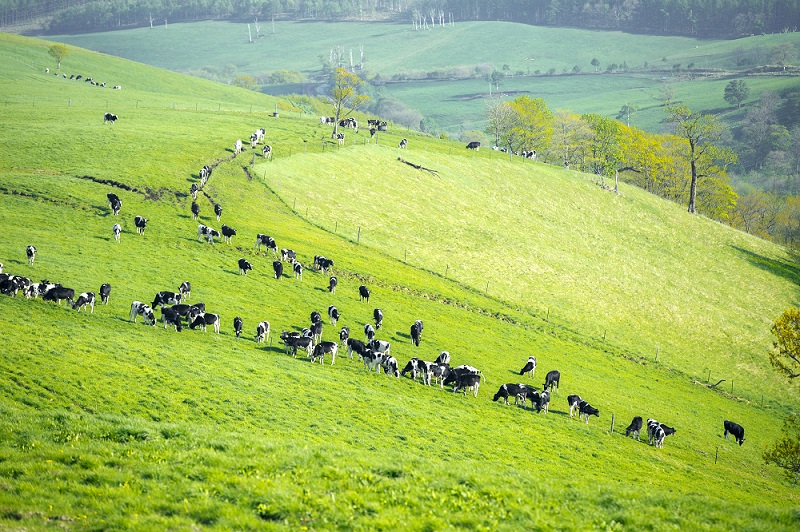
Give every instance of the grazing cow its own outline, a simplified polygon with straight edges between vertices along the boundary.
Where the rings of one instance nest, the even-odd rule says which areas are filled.
[[[265,145],[262,149],[262,153],[264,157],[264,158],[271,159],[272,149],[273,148],[269,145]]]
[[[328,288],[329,292],[334,293],[335,293],[338,282],[337,278],[335,276],[331,276],[329,280],[329,284]]]
[[[403,138],[400,142],[398,147],[401,149],[403,149],[407,148],[408,142],[409,141],[405,138]]]
[[[548,413],[549,409],[550,395],[550,391],[544,390],[539,394],[535,404],[537,412],[541,412],[543,409],[545,413]]]
[[[461,365],[456,367],[449,370],[444,378],[443,385],[447,385],[451,383],[456,383],[459,377],[463,375],[470,374],[481,376],[481,371],[474,367],[467,365]]]
[[[283,264],[280,260],[277,260],[273,261],[273,268],[275,276],[276,279],[280,279],[282,277],[283,273]]]
[[[477,141],[470,141],[466,146],[467,149],[472,149],[478,151],[481,145],[481,143]]]
[[[216,216],[217,221],[219,221],[222,213],[222,208],[220,204],[216,203],[215,203],[213,208]]]
[[[242,258],[238,259],[238,263],[240,275],[247,275],[248,271],[252,270],[252,265],[246,259]]]
[[[182,330],[181,314],[173,308],[169,307],[162,306],[161,310],[162,314],[162,319],[165,330],[168,324],[174,325],[177,332],[181,332]]]
[[[311,324],[310,331],[311,331],[311,335],[315,343],[319,343],[321,341],[323,325],[323,323],[321,320]]]
[[[295,276],[295,278],[302,280],[303,267],[301,263],[299,262],[294,262],[293,266],[292,266]]]
[[[518,384],[508,383],[502,385],[494,396],[492,401],[497,401],[501,396],[504,400],[504,404],[507,405],[509,396],[513,396],[515,399],[515,404],[518,404],[521,399],[524,406],[527,395],[533,391],[535,391],[523,384]]]
[[[145,229],[148,222],[148,220],[141,216],[137,215],[134,220],[134,222],[137,232],[138,233],[143,235]]]
[[[263,321],[257,324],[256,331],[255,339],[257,343],[261,343],[269,339],[270,325],[268,321]]]
[[[270,236],[262,234],[258,234],[256,238],[255,246],[258,252],[260,248],[263,244],[265,247],[265,254],[267,250],[271,250],[277,255],[277,246],[275,240]]]
[[[121,229],[122,231],[121,225],[117,223],[113,225],[112,230],[113,236],[116,242],[119,243],[120,241]]]
[[[375,329],[380,330],[382,327],[382,323],[384,316],[382,311],[378,308],[377,308],[373,310],[373,315],[375,323]]]
[[[29,265],[33,265],[35,260],[35,256],[37,251],[34,245],[28,245],[26,248],[26,253]]]
[[[340,341],[343,347],[344,347],[346,342],[349,337],[350,330],[348,326],[343,326],[340,331],[339,334]]]
[[[168,305],[176,305],[181,303],[181,294],[172,292],[165,291],[161,291],[156,294],[152,303],[151,306],[154,309],[161,305],[161,306]]]
[[[454,392],[455,394],[459,389],[463,389],[463,394],[466,395],[466,391],[469,389],[473,390],[474,397],[477,397],[478,392],[481,380],[481,376],[478,374],[466,373],[457,376],[455,381]]]
[[[390,342],[374,339],[367,344],[367,348],[379,353],[383,354],[390,355],[391,346]]]
[[[335,261],[328,259],[323,256],[314,256],[314,266],[317,270],[321,270],[327,273],[328,270],[333,267]]]
[[[435,361],[436,364],[443,365],[449,365],[450,361],[450,353],[447,351],[442,351]]]
[[[555,388],[557,392],[560,382],[560,372],[556,370],[551,370],[546,376],[546,380],[543,386],[543,390],[551,390]]]
[[[406,373],[411,373],[411,378],[415,381],[418,374],[422,375],[424,384],[430,385],[432,363],[414,357],[406,364],[405,368],[401,371],[400,375],[404,377]]]
[[[116,216],[119,214],[121,207],[121,201],[116,194],[112,193],[108,193],[107,196],[109,207],[112,211],[112,214]]]
[[[569,417],[573,419],[574,412],[577,410],[580,417],[580,404],[582,401],[581,396],[572,394],[573,395],[568,395],[567,399],[569,407]]]
[[[412,344],[418,347],[420,343],[422,331],[422,323],[419,319],[410,327],[410,333]]]
[[[371,341],[374,339],[375,335],[375,331],[374,327],[370,324],[365,324],[364,328],[365,340],[367,342]]]
[[[370,291],[366,286],[362,285],[360,287],[359,285],[359,290],[360,300],[363,301],[369,302],[370,292]]]
[[[380,368],[382,368],[386,374],[392,375],[399,379],[400,375],[400,372],[398,368],[398,363],[396,359],[390,355],[389,356],[388,352],[384,354],[377,354],[381,357]]]
[[[537,363],[535,356],[530,356],[527,362],[524,367],[520,370],[519,375],[523,375],[527,372],[533,379]]]
[[[197,220],[198,217],[200,212],[200,209],[197,203],[193,201],[190,208],[192,215],[193,220]]]
[[[337,322],[340,317],[340,314],[338,310],[335,306],[332,305],[328,307],[328,314],[332,324],[335,328]]]
[[[236,235],[236,230],[224,224],[223,224],[221,228],[221,232],[224,241],[230,244],[232,241],[232,237]]]
[[[145,324],[154,326],[156,321],[154,315],[153,311],[150,306],[138,301],[134,301],[131,306],[130,316],[129,321],[133,321],[135,323],[138,316],[141,315],[145,322]]]
[[[208,325],[212,325],[214,329],[215,333],[219,334],[220,330],[220,316],[216,314],[206,313],[201,316],[197,316],[190,324],[190,329],[201,328],[203,332],[206,332],[206,328]]]
[[[104,115],[104,123],[109,122],[113,125],[118,118],[118,116],[114,114],[106,112]]]
[[[83,309],[84,311],[87,305],[91,308],[91,313],[93,314],[95,303],[95,296],[94,292],[86,292],[80,294],[73,304],[72,308],[79,311]]]
[[[66,288],[60,285],[56,285],[45,292],[42,298],[45,301],[55,301],[60,305],[62,300],[66,300],[70,304],[72,304],[74,300],[74,290],[70,288]],[[17,285],[17,289],[21,289],[25,287],[18,283]]]
[[[324,356],[327,352],[331,354],[331,365],[334,364],[336,355],[338,350],[338,343],[325,341],[316,344],[310,357],[312,363],[318,359],[322,365],[324,362]]]
[[[663,448],[664,440],[667,435],[675,434],[675,429],[659,423],[659,422],[653,419],[647,419],[648,437],[648,442],[658,448]]]
[[[373,127],[369,129],[370,137],[370,138],[374,138],[375,134],[377,133],[378,129]]]
[[[298,348],[305,349],[310,357],[313,349],[313,342],[312,338],[304,336],[295,336],[296,333],[290,333],[283,331],[280,338],[284,341],[287,355],[291,351],[292,355],[296,358]]]
[[[179,286],[179,292],[181,296],[182,301],[185,301],[189,299],[191,294],[191,283],[188,281],[183,281]]]
[[[288,261],[294,263],[296,260],[296,254],[294,250],[288,249],[281,249],[280,252],[281,260],[284,261]]]
[[[434,363],[429,366],[430,377],[434,380],[437,380],[441,388],[443,388],[444,379],[449,375],[450,369],[449,364],[442,364]]]
[[[354,352],[359,355],[363,357],[367,349],[364,343],[357,339],[347,337],[344,341],[344,343],[347,347],[348,351],[348,355],[352,360],[352,353]]]
[[[369,371],[374,369],[378,372],[382,371],[381,370],[381,363],[383,359],[383,356],[368,349],[366,349],[359,355],[361,355],[365,368]]]
[[[250,138],[251,148],[254,149],[256,148],[258,141],[258,135],[255,133],[253,133]]]
[[[112,88],[115,90],[121,90],[121,86],[120,85],[116,85]]]
[[[107,305],[108,303],[111,290],[111,286],[109,283],[105,283],[100,286],[99,293],[101,299],[101,303]]]
[[[338,133],[334,135],[334,137],[337,141],[340,146],[343,145],[344,145],[345,134],[343,133]]]
[[[239,139],[237,139],[234,145],[234,157],[240,153],[242,152],[242,141]]]
[[[589,416],[592,415],[599,417],[599,411],[597,408],[593,407],[586,402],[582,400],[579,404],[579,417],[585,420],[588,425],[589,420]]]
[[[199,188],[197,184],[193,183],[190,188],[190,193],[192,197],[193,200],[196,200],[197,193],[199,190]]]
[[[740,446],[744,443],[744,428],[740,425],[732,421],[724,420],[724,435],[725,439],[728,439],[728,435],[729,433],[733,435]]]
[[[204,225],[205,224],[199,224],[197,229],[198,241],[202,242],[204,237],[208,243],[213,244],[213,240],[214,236],[219,236],[218,232],[212,228]]]
[[[212,170],[208,165],[204,165],[201,169],[199,173],[199,176],[201,180],[201,187],[210,177]]]
[[[241,317],[237,316],[236,316],[233,321],[233,325],[235,333],[235,335],[237,339],[240,337],[243,326],[243,321]]]
[[[672,435],[676,433],[676,429],[675,429],[664,424],[660,424],[660,426],[664,431],[666,436]]]
[[[640,432],[642,428],[642,418],[639,416],[635,416],[632,421],[630,425],[626,429],[626,437],[633,435],[638,441],[639,439]]]

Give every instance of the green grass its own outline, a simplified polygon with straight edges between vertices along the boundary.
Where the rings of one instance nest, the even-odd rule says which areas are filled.
[[[340,46],[358,60],[360,44],[364,46],[367,70],[387,78],[402,72],[421,72],[489,64],[500,70],[506,64],[510,75],[499,88],[511,96],[520,91],[545,99],[551,109],[565,108],[580,114],[593,113],[614,117],[626,102],[640,107],[631,124],[649,131],[662,132],[664,115],[658,99],[663,83],[674,84],[678,98],[697,111],[718,113],[729,109],[722,95],[730,78],[694,79],[685,72],[671,72],[674,64],[701,69],[722,69],[730,74],[768,61],[771,47],[784,42],[800,43],[796,33],[723,40],[638,35],[559,28],[549,28],[502,22],[466,22],[432,31],[414,31],[407,25],[384,23],[337,23],[277,22],[274,35],[269,24],[263,26],[266,36],[249,45],[245,25],[227,22],[204,22],[80,35],[58,35],[51,39],[177,71],[197,71],[206,67],[219,71],[231,64],[239,74],[254,74],[284,69],[313,73],[321,70],[320,56],[326,57],[331,47]],[[484,128],[488,83],[480,79],[453,81],[410,81],[382,86],[382,94],[392,96],[433,119],[450,132]],[[764,90],[775,92],[797,85],[797,77],[746,77],[754,102]],[[605,73],[611,63],[628,64],[629,72]],[[582,69],[582,75],[561,75],[577,65]],[[554,68],[557,76],[534,75],[535,71],[545,73]],[[598,74],[590,62],[595,57],[600,61]],[[284,89],[293,92],[303,89],[293,85]]]
[[[382,134],[379,147],[352,140],[341,150],[322,142],[328,131],[300,112],[269,117],[276,100],[79,50],[72,57],[89,75],[123,85],[119,92],[45,75],[47,43],[3,35],[0,54],[10,59],[0,75],[6,136],[0,154],[0,257],[5,271],[57,281],[83,292],[111,282],[111,302],[90,315],[39,301],[1,297],[3,347],[0,370],[0,528],[13,529],[380,529],[712,529],[795,530],[798,522],[798,497],[775,468],[762,464],[760,451],[777,437],[783,416],[797,408],[797,396],[766,367],[766,329],[782,307],[797,302],[795,263],[779,248],[683,213],[681,209],[625,187],[620,198],[601,190],[585,177],[538,165],[505,162],[493,153],[463,154],[463,146],[411,135],[407,152],[396,152],[397,133]],[[362,365],[341,355],[333,367],[287,357],[275,339],[279,330],[307,326],[309,313],[335,303],[356,337],[376,306],[385,310],[383,337],[401,363],[416,355],[429,360],[446,348],[455,362],[479,366],[487,376],[476,399],[364,371]],[[128,323],[129,303],[178,286],[183,279],[193,281],[192,302],[201,301],[222,316],[222,335]],[[490,402],[499,384],[522,380],[516,372],[531,353],[538,357],[537,384],[549,368],[562,371],[562,386],[548,415]],[[200,165],[220,160],[204,192],[224,207],[222,222],[238,229],[233,245],[198,243],[186,193]],[[316,253],[336,259],[337,295],[327,293],[327,276],[307,268],[303,280],[271,278],[271,257],[256,256],[251,247],[256,233],[269,233],[308,265]],[[622,431],[633,415],[657,418],[679,429],[662,451],[625,437]],[[273,163],[255,166],[255,180],[246,179],[251,150],[231,161],[231,143],[263,125],[276,154]],[[715,378],[736,378],[735,397],[694,384],[698,328],[685,327],[690,319],[702,319],[710,341],[702,353]],[[579,393],[602,411],[588,426],[566,416],[566,394]],[[744,447],[722,439],[722,419],[735,419],[749,431]],[[273,345],[257,346],[252,339],[256,322],[271,321]],[[407,330],[416,318],[426,322],[422,347],[411,347]],[[124,202],[120,218],[110,216],[104,194],[114,190]],[[440,172],[438,178],[396,163],[397,155]],[[126,183],[138,191],[124,191],[82,178],[86,175]],[[144,237],[131,230],[135,213],[151,219]],[[246,278],[237,274],[236,260],[244,255],[256,266]],[[230,323],[237,314],[245,319],[245,337],[235,340]],[[356,288],[364,282],[373,289],[370,305],[359,302]],[[219,227],[204,196],[200,222]],[[40,250],[33,267],[25,262],[24,247],[32,242]],[[110,229],[119,220],[124,228],[121,244],[113,242]],[[672,331],[663,332],[665,311],[680,319]],[[101,124],[106,108],[121,116],[114,126]],[[600,314],[615,322],[602,342]],[[650,347],[661,334],[662,350],[657,364]],[[701,293],[681,292],[690,277]],[[746,277],[749,291],[734,292]],[[456,204],[461,218],[446,210]]]

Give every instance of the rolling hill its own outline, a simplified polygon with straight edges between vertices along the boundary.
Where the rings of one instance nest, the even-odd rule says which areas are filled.
[[[768,368],[769,326],[785,306],[796,304],[798,275],[794,258],[784,249],[731,230],[629,187],[614,195],[581,174],[500,156],[395,128],[375,140],[349,133],[344,147],[332,143],[316,115],[327,111],[311,100],[302,109],[270,97],[76,49],[63,70],[123,87],[118,92],[43,72],[51,62],[45,41],[0,34],[0,55],[8,59],[0,74],[5,140],[0,151],[0,258],[4,272],[63,283],[81,292],[112,283],[111,301],[90,314],[24,297],[0,297],[4,345],[0,366],[0,527],[12,529],[405,529],[751,529],[796,530],[799,500],[779,471],[762,463],[760,451],[777,437],[783,418],[798,407],[798,395]],[[403,364],[414,355],[427,360],[448,349],[454,363],[478,366],[486,376],[476,397],[370,372],[342,351],[333,365],[312,365],[304,355],[286,356],[277,334],[307,326],[310,312],[337,305],[355,338],[378,306],[386,315],[379,337],[392,342],[392,354]],[[175,290],[184,279],[193,282],[192,298],[222,317],[222,333],[167,329],[128,322],[131,301],[149,301],[158,290]],[[548,414],[490,401],[502,382],[540,382],[551,368],[563,374]],[[199,199],[201,224],[236,227],[233,245],[199,243],[187,193],[203,163],[215,168]],[[272,258],[252,249],[256,233],[268,233],[308,266],[302,280],[272,277]],[[678,430],[661,450],[624,436],[624,428],[635,415],[656,418]],[[233,142],[264,126],[275,155],[265,163],[249,149],[233,159]],[[587,424],[567,417],[566,395],[577,392],[601,412]],[[335,259],[337,294],[327,292],[328,276],[309,267],[315,254]],[[724,418],[745,425],[748,439],[742,447],[721,438]],[[252,339],[256,322],[271,322],[271,341],[258,346]],[[407,331],[416,318],[426,323],[421,347],[412,347]],[[534,381],[517,374],[530,354],[540,362]],[[106,204],[108,191],[120,195],[123,213],[114,218]],[[244,318],[246,335],[237,340],[231,330],[234,315]],[[151,220],[143,236],[132,231],[134,214]],[[236,272],[240,256],[255,264],[247,277]],[[373,288],[369,305],[358,300],[360,284]],[[23,256],[28,243],[40,250],[33,266]],[[101,123],[106,110],[120,115],[115,125]],[[116,221],[124,226],[119,245],[110,232]],[[224,206],[220,223],[211,214],[214,201]],[[338,332],[326,323],[324,338],[333,340]],[[403,137],[410,139],[407,151],[395,148]],[[434,171],[416,170],[398,158]]]

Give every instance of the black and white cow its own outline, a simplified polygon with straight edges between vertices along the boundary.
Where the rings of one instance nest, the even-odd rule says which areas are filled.
[[[265,247],[265,251],[270,250],[277,255],[277,246],[275,240],[270,236],[263,234],[258,234],[256,238],[255,246],[257,251],[260,251],[260,247],[263,245]]]
[[[364,325],[365,342],[368,342],[373,340],[375,336],[375,331],[374,327],[370,324],[369,323]]]
[[[390,342],[381,340],[373,339],[367,344],[367,348],[379,353],[383,354],[390,355],[391,346]]]
[[[118,118],[119,117],[115,114],[110,113],[106,112],[105,114],[104,112],[104,123],[109,122],[113,125]]]
[[[251,263],[244,258],[240,258],[238,261],[239,271],[240,275],[247,275],[248,271],[252,270],[252,266]]]
[[[410,328],[410,333],[412,344],[418,347],[420,344],[421,337],[423,326],[421,321],[417,320]]]
[[[281,249],[280,251],[281,261],[288,261],[292,263],[296,262],[296,251],[289,249]]]
[[[298,279],[302,280],[303,267],[302,264],[298,261],[297,261],[293,263],[292,268],[294,272],[295,278]]]
[[[198,234],[198,240],[201,241],[205,238],[208,243],[213,244],[214,242],[214,237],[219,237],[220,233],[214,229],[199,223],[197,232]]]
[[[190,193],[192,197],[193,200],[196,200],[197,194],[199,190],[199,188],[197,184],[193,183],[190,188]]]
[[[345,135],[344,133],[336,133],[338,134],[334,134],[334,137],[337,141],[340,146],[343,145],[344,145]]]
[[[466,146],[467,149],[472,149],[478,151],[481,145],[481,143],[477,141],[470,141]]]
[[[336,291],[336,287],[338,283],[338,279],[334,276],[331,276],[329,280],[329,284],[328,289],[330,293],[335,293]]]
[[[343,326],[340,331],[339,334],[340,342],[342,345],[342,347],[344,347],[347,340],[349,338],[350,330],[348,326]]]
[[[310,357],[314,346],[312,338],[304,336],[295,336],[294,334],[283,331],[280,338],[284,341],[287,355],[291,351],[292,355],[296,358],[298,348],[305,349]]]
[[[193,201],[190,208],[192,214],[192,218],[195,220],[198,218],[200,211],[199,205],[195,202]]]
[[[466,391],[469,389],[473,390],[474,397],[477,397],[478,392],[481,380],[481,375],[468,373],[464,374],[458,375],[455,382],[454,391],[455,394],[459,389],[463,389],[463,394],[466,395]]]
[[[630,425],[626,429],[626,437],[633,435],[639,441],[640,430],[641,432],[642,426],[643,421],[641,416],[635,416],[632,421]]]
[[[575,411],[577,411],[580,417],[580,404],[582,401],[581,396],[572,394],[568,395],[567,399],[569,407],[569,417],[573,418]]]
[[[29,244],[26,248],[26,253],[29,265],[33,265],[35,260],[35,256],[37,251],[35,246]]]
[[[384,316],[384,315],[381,309],[377,308],[376,307],[373,311],[373,316],[375,323],[375,329],[379,331],[382,327],[382,323]]]
[[[269,145],[265,145],[262,149],[262,153],[264,157],[264,158],[271,159],[272,151],[272,147]]]
[[[144,232],[148,221],[147,219],[141,216],[137,215],[134,220],[134,222],[137,232],[138,233],[143,235]]]
[[[340,314],[338,310],[335,306],[332,305],[328,307],[328,314],[332,325],[335,326],[337,322],[340,317]]]
[[[358,355],[363,357],[367,349],[364,343],[357,339],[348,337],[344,341],[344,345],[346,345],[348,350],[348,355],[352,360],[352,353],[354,352]]]
[[[556,370],[552,370],[546,375],[546,379],[542,389],[547,390],[551,390],[555,388],[557,392],[560,382],[560,372]]]
[[[108,282],[101,285],[99,292],[100,298],[102,304],[108,304],[110,294],[111,290],[111,286]]]
[[[476,368],[472,366],[466,365],[461,365],[450,369],[444,379],[443,385],[447,385],[452,383],[456,383],[461,375],[470,374],[481,376],[481,371]]]
[[[113,193],[108,193],[107,196],[109,207],[112,211],[112,214],[116,216],[119,214],[121,207],[121,201],[117,195]]]
[[[334,261],[323,256],[314,256],[314,266],[317,270],[321,270],[327,273],[329,269],[333,267]]]
[[[116,242],[119,243],[120,241],[121,233],[122,229],[120,224],[118,223],[117,223],[113,225],[112,230],[113,236]]]
[[[544,389],[538,396],[535,407],[536,405],[537,412],[544,410],[545,414],[549,412],[550,392]]]
[[[144,303],[137,301],[133,301],[131,307],[129,322],[130,321],[136,322],[137,317],[141,315],[147,325],[155,326],[155,320],[156,322],[152,308]]]
[[[599,410],[588,403],[582,400],[579,404],[579,417],[584,420],[588,425],[589,421],[589,416],[593,415],[599,417]]]
[[[365,367],[368,371],[375,370],[379,373],[381,370],[381,363],[384,356],[369,349],[365,349],[362,353],[360,353]]]
[[[224,241],[230,244],[232,241],[232,237],[236,235],[236,230],[224,224],[223,224],[221,228],[221,232]]]
[[[675,434],[675,429],[666,426],[653,419],[647,419],[648,437],[648,442],[658,448],[663,448],[664,440],[667,435]]]
[[[369,302],[370,292],[370,291],[365,285],[361,285],[360,284],[359,289],[360,300],[363,301]]]
[[[93,315],[95,303],[95,296],[94,292],[86,292],[80,294],[77,299],[73,302],[72,308],[79,311],[89,306]]]
[[[744,428],[740,425],[732,421],[724,420],[724,435],[725,439],[728,439],[728,435],[729,433],[733,435],[740,446],[744,443]]]
[[[241,153],[243,148],[242,142],[239,138],[235,141],[234,148],[234,157],[240,153]]]
[[[283,264],[280,260],[277,260],[273,261],[273,268],[275,276],[276,279],[280,279],[282,277],[283,273]]]
[[[174,325],[176,331],[181,333],[182,329],[181,314],[172,307],[168,307],[162,306],[161,310],[162,314],[162,319],[165,330],[168,324]]]
[[[416,357],[411,358],[399,375],[403,376],[407,373],[410,373],[413,380],[416,380],[418,374],[423,377],[423,383],[430,386],[431,374],[431,369],[432,363],[430,362],[424,361]]]
[[[533,379],[537,363],[535,356],[530,356],[527,362],[524,367],[520,370],[519,375],[523,375],[527,372],[532,379]]]
[[[397,359],[387,353],[377,355],[381,357],[380,368],[383,368],[384,372],[397,378],[401,377],[400,376]]]
[[[398,146],[401,149],[406,149],[408,144],[408,140],[405,138],[403,138],[400,142]]]
[[[312,337],[315,343],[319,343],[321,340],[323,327],[323,323],[321,320],[316,322],[312,323],[310,329]]]
[[[217,221],[219,221],[222,213],[222,208],[220,204],[216,203],[215,202],[213,209],[216,216]]]
[[[493,401],[497,401],[501,396],[504,400],[504,404],[508,405],[508,397],[513,396],[515,400],[515,404],[519,404],[520,399],[524,406],[527,395],[534,390],[523,384],[506,383],[502,385],[493,397]]]
[[[181,296],[181,301],[185,301],[189,299],[191,294],[191,283],[188,281],[183,281],[179,286],[179,292]]]
[[[338,350],[338,342],[323,341],[315,345],[310,358],[312,363],[319,359],[320,364],[324,364],[324,357],[327,352],[331,355],[331,365],[334,364],[336,355]]]
[[[447,351],[442,351],[437,358],[435,362],[436,364],[443,365],[449,365],[450,361],[450,353]]]
[[[237,316],[233,319],[233,324],[235,335],[237,339],[240,337],[243,326],[243,321],[241,317]]]
[[[62,300],[66,300],[70,304],[72,304],[74,300],[74,291],[75,290],[58,285],[49,289],[43,294],[42,299],[45,301],[55,301],[60,305]],[[18,289],[24,288],[18,284]]]
[[[181,299],[182,297],[180,293],[177,293],[165,291],[161,291],[156,294],[152,303],[151,306],[154,309],[159,306],[170,305],[176,305],[181,303]]]
[[[257,324],[256,331],[255,339],[257,343],[261,343],[265,341],[268,341],[270,332],[270,325],[268,321],[263,321]]]
[[[206,313],[201,316],[197,316],[190,324],[190,329],[194,329],[199,327],[204,332],[206,332],[206,328],[208,325],[212,325],[214,329],[215,333],[219,334],[220,330],[220,317],[218,314]]]
[[[444,385],[444,380],[448,375],[450,371],[449,364],[444,364],[432,363],[429,367],[431,380],[437,381],[442,389]]]
[[[320,312],[316,311],[312,311],[310,315],[310,320],[312,324],[315,323],[320,322],[322,319]]]

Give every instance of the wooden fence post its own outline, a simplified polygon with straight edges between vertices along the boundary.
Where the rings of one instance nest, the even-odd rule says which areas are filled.
[[[616,414],[612,413],[611,424],[610,433],[613,433],[614,431],[615,419],[615,415]]]

